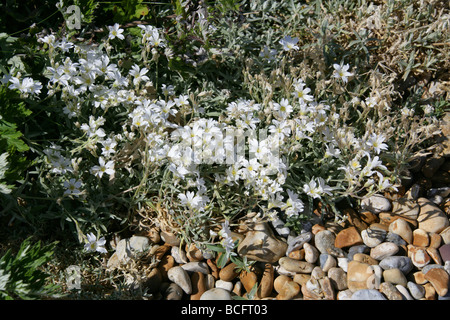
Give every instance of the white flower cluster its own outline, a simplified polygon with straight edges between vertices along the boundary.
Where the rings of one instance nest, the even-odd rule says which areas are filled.
[[[54,145],[45,151],[52,173],[62,175],[64,179],[65,195],[77,196],[83,192],[83,182],[89,180],[88,173],[101,180],[106,174],[110,180],[133,169],[133,164],[120,163],[126,148],[133,151],[127,160],[140,162],[144,167],[167,168],[173,176],[172,182],[179,192],[176,197],[180,205],[193,212],[205,212],[210,208],[214,190],[224,194],[231,188],[243,188],[243,195],[265,203],[267,217],[274,217],[281,211],[288,219],[298,217],[305,209],[304,199],[332,198],[361,187],[371,187],[379,190],[394,187],[382,172],[387,169],[379,159],[380,153],[388,149],[384,136],[373,132],[357,137],[351,128],[339,122],[339,113],[324,102],[317,101],[304,79],[293,79],[289,95],[263,104],[244,99],[229,102],[225,111],[219,118],[196,117],[184,123],[181,119],[187,114],[197,114],[189,95],[176,95],[174,85],[163,84],[155,90],[163,95],[159,98],[153,97],[147,89],[154,87],[150,80],[151,71],[148,66],[133,65],[127,70],[112,61],[108,54],[92,46],[82,46],[65,41],[57,42],[53,35],[39,39],[48,46],[52,64],[47,70],[49,96],[59,93],[64,105],[60,112],[69,120],[75,122],[81,136],[83,147],[77,151],[87,150],[97,158],[86,173],[78,170],[79,160],[64,157],[61,147]],[[142,32],[141,45],[149,52],[165,46],[165,40],[161,37],[158,29],[148,25],[140,25]],[[322,176],[310,173],[318,170],[301,170],[301,175],[291,180],[296,163],[288,163],[295,155],[308,158],[312,166],[326,165],[331,169]],[[42,84],[26,78],[22,82],[12,76],[10,87],[28,93],[39,93]],[[348,65],[335,65],[333,76],[346,83],[351,75]],[[285,51],[298,50],[297,38],[286,37],[279,42]],[[124,39],[123,30],[117,24],[109,28],[108,40]],[[119,114],[121,132],[112,132],[109,126]],[[264,58],[273,59],[277,52],[266,48],[261,53]],[[79,56],[74,61],[68,53]],[[215,170],[203,170],[206,165]],[[346,183],[337,185],[339,179]]]

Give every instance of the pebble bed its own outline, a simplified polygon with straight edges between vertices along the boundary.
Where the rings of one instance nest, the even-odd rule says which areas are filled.
[[[150,253],[157,263],[148,275],[139,283],[155,300],[231,300],[237,297],[249,298],[249,294],[257,283],[257,289],[251,299],[277,300],[450,300],[450,272],[450,159],[444,155],[440,156],[429,152],[420,154],[412,163],[398,193],[371,196],[362,200],[359,208],[347,208],[343,210],[347,220],[340,224],[331,221],[321,221],[318,216],[300,235],[293,236],[276,223],[260,223],[243,233],[233,232],[233,236],[240,240],[237,253],[255,262],[249,271],[239,271],[231,261],[221,269],[217,268],[216,259],[210,253],[202,252],[193,245],[180,246],[176,237],[163,233],[153,236],[136,235],[118,242],[115,253],[108,259],[108,269],[114,269],[138,252],[150,248]]]

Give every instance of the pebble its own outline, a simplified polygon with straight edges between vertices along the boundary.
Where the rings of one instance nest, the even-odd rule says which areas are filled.
[[[192,292],[192,284],[189,276],[187,272],[182,267],[178,266],[175,266],[168,270],[168,276],[169,280],[179,285],[186,294],[191,294]]]
[[[403,300],[403,296],[396,287],[395,285],[389,282],[384,282],[382,283],[381,283],[379,291],[384,295],[386,296],[388,300]]]
[[[271,295],[273,289],[274,275],[274,269],[272,265],[267,263],[265,266],[264,270],[258,290],[257,294],[259,298],[263,298],[267,297]]]
[[[240,273],[239,278],[244,288],[247,292],[250,292],[257,283],[258,279],[258,278],[255,272],[253,271],[245,271],[245,270]]]
[[[387,299],[382,293],[377,290],[373,289],[362,289],[362,290],[355,291],[351,297],[351,300],[387,300]]]
[[[399,246],[396,244],[392,242],[384,242],[371,249],[370,253],[370,257],[371,257],[376,260],[383,260],[384,258],[392,256],[396,254],[399,250]]]
[[[185,252],[184,250],[177,246],[172,246],[171,250],[171,254],[176,262],[179,264],[184,264],[189,262]]]
[[[190,274],[194,273],[195,272],[200,272],[204,274],[208,274],[211,272],[210,271],[206,262],[202,261],[192,261],[194,262],[189,262],[180,266]]]
[[[206,291],[201,295],[200,300],[232,300],[232,297],[230,292],[222,288],[213,288]]]
[[[429,255],[426,250],[426,249],[418,247],[410,247],[408,251],[409,253],[410,251],[410,256],[411,260],[414,265],[415,266],[420,269],[424,267],[428,264],[430,263],[431,259]]]
[[[314,267],[315,266],[311,263],[304,261],[300,261],[292,259],[288,257],[283,257],[278,260],[280,266],[281,266],[288,271],[296,273],[311,273]]]
[[[445,244],[439,248],[439,253],[441,257],[444,262],[449,261],[450,261],[450,244]]]
[[[396,234],[397,233],[388,232],[386,236],[385,242],[391,242],[399,246],[402,246],[407,244],[406,241],[401,238],[400,235]]]
[[[335,235],[329,230],[324,230],[317,233],[314,238],[314,244],[317,250],[321,253],[329,253],[336,247],[334,246],[335,240]]]
[[[165,300],[181,300],[183,296],[183,291],[181,287],[177,284],[175,283],[170,283],[163,295]]]
[[[235,263],[231,262],[219,271],[219,278],[224,281],[231,281],[236,278],[239,274],[240,273],[236,270],[237,266]]]
[[[337,261],[336,260],[332,255],[328,254],[320,254],[319,260],[320,262],[320,266],[323,271],[326,272],[331,268],[336,266],[337,265]]]
[[[445,244],[450,244],[450,227],[445,228],[443,231],[442,230],[439,234],[442,240]]]
[[[411,244],[413,239],[413,233],[411,228],[409,224],[404,219],[400,218],[391,223],[389,226],[389,231],[398,235],[409,244]]]
[[[201,297],[203,293],[207,290],[206,283],[205,275],[201,272],[197,271],[192,273],[191,277],[192,291],[190,298],[190,300],[200,300]]]
[[[411,281],[408,281],[407,286],[408,289],[411,295],[414,299],[419,300],[425,297],[425,289],[423,286]]]
[[[164,243],[170,246],[175,247],[180,245],[181,241],[177,236],[172,233],[166,232],[161,230],[160,235],[161,238]]]
[[[380,266],[376,265],[371,265],[370,268],[373,272],[373,274],[367,279],[366,284],[368,289],[379,289],[381,284],[383,273],[383,272]]]
[[[274,287],[275,291],[278,293],[277,298],[276,296],[277,300],[289,300],[295,297],[300,291],[300,286],[289,277],[284,275],[279,275],[274,281]]]
[[[449,219],[441,209],[428,199],[422,197],[417,200],[420,206],[420,213],[417,220],[419,223],[419,228],[427,232],[433,232],[438,233],[442,231],[449,226]]]
[[[293,281],[295,281],[297,283],[301,286],[302,286],[306,285],[307,281],[312,278],[310,274],[295,274],[293,277]]]
[[[369,264],[370,265],[378,265],[379,261],[373,258],[366,254],[362,253],[358,253],[353,256],[353,260]]]
[[[429,264],[423,268],[422,271],[423,274],[426,274],[429,270],[437,268],[441,269],[445,269],[444,268],[442,265],[434,264]]]
[[[418,203],[417,202],[407,198],[403,197],[393,201],[392,204],[392,213],[406,219],[407,220],[416,220],[418,216],[420,211],[420,207]]]
[[[303,247],[305,252],[305,256],[304,257],[305,261],[306,261],[313,264],[316,263],[316,262],[319,257],[319,251],[312,245],[308,243],[304,243]]]
[[[441,256],[438,250],[434,248],[430,247],[428,247],[427,249],[426,247],[426,252],[430,257],[436,264],[443,264],[443,262],[441,258]]]
[[[405,286],[399,284],[397,285],[396,286],[397,290],[401,293],[404,298],[404,300],[414,300],[414,299],[410,294],[408,290]]]
[[[391,202],[386,198],[380,195],[375,194],[369,197],[365,198],[361,200],[361,205],[360,205],[362,210],[367,210],[373,213],[377,214],[381,212],[386,212],[391,210],[392,206]]]
[[[165,255],[162,259],[158,265],[158,269],[160,270],[161,275],[164,280],[168,280],[168,278],[167,274],[168,270],[174,266],[175,266],[175,261],[172,255]]]
[[[343,257],[339,257],[337,258],[338,264],[338,266],[344,270],[346,273],[348,269],[348,262],[349,262],[348,258]]]
[[[385,230],[375,229],[368,228],[368,229],[363,230],[361,233],[361,237],[363,241],[363,242],[366,246],[371,248],[375,247],[380,244],[385,240],[387,232]]]
[[[438,268],[434,268],[430,270],[425,274],[425,279],[427,279],[432,285],[439,296],[444,296],[448,293],[449,285],[449,275],[444,269]]]
[[[203,254],[203,252],[196,247],[194,243],[192,243],[186,246],[186,255],[190,262],[198,262],[203,260],[204,259]]]
[[[288,254],[293,251],[303,247],[303,245],[311,240],[313,235],[311,232],[304,232],[299,235],[300,236],[295,237],[291,237],[289,236],[287,241],[288,245],[287,252],[286,250],[286,255],[290,255]]]
[[[419,228],[413,231],[413,239],[412,243],[414,246],[421,247],[428,247],[430,243],[430,238],[427,232]]]
[[[350,290],[354,291],[362,289],[367,289],[367,281],[374,272],[370,267],[370,265],[356,261],[350,261],[348,265],[347,280],[347,285]]]
[[[339,291],[337,295],[337,300],[351,300],[353,293],[351,290],[347,289],[348,290]]]
[[[364,245],[360,245],[356,246],[353,246],[348,249],[348,252],[347,257],[349,261],[353,260],[354,255],[358,253],[367,253],[371,250],[370,249],[368,246]]]
[[[350,247],[356,245],[363,244],[363,239],[362,239],[360,234],[356,228],[354,227],[350,227],[340,231],[336,236],[334,246],[338,248],[343,248]]]
[[[383,278],[385,282],[389,282],[393,284],[399,284],[403,286],[407,286],[407,280],[404,274],[400,269],[396,268],[391,268],[393,269],[388,269],[383,271]]]
[[[338,267],[334,267],[329,269],[327,274],[334,288],[339,291],[345,290],[348,288],[346,278],[346,273],[342,268]]]
[[[413,268],[414,267],[410,258],[405,256],[389,256],[380,261],[379,266],[385,270],[398,268],[399,269],[403,272],[403,274],[407,275]]]
[[[232,291],[234,286],[233,282],[225,281],[221,280],[217,280],[215,283],[215,287],[217,288],[221,288],[231,292]]]
[[[280,258],[284,256],[288,247],[287,243],[275,237],[275,236],[266,222],[255,226],[255,230],[251,230],[246,233],[245,237],[239,245],[237,251],[240,256],[246,256],[250,260],[272,263],[276,263]]]

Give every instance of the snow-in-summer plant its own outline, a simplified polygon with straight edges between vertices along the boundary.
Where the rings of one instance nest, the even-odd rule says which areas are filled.
[[[304,25],[295,19],[303,19],[309,24],[319,23],[302,17],[311,7],[298,7],[291,3],[280,5],[296,12],[285,21],[291,28],[275,31],[266,20],[253,16],[255,11],[248,13],[256,24],[236,22],[224,13],[223,20],[206,17],[199,11],[190,17],[202,27],[184,23],[176,24],[176,40],[161,28],[148,24],[139,24],[132,30],[118,24],[107,27],[101,44],[88,44],[46,34],[38,34],[38,41],[46,55],[45,82],[12,73],[6,82],[9,90],[17,90],[25,97],[39,101],[39,93],[45,91],[54,121],[60,124],[59,136],[37,148],[40,190],[56,202],[68,220],[75,224],[81,242],[88,233],[89,247],[94,251],[97,240],[91,236],[92,229],[107,233],[110,222],[121,219],[116,213],[123,212],[131,220],[140,218],[139,227],[155,228],[206,248],[212,243],[220,247],[225,257],[234,257],[237,243],[231,239],[231,228],[260,221],[281,221],[297,234],[318,207],[322,216],[333,215],[339,223],[344,218],[337,205],[342,201],[356,201],[366,195],[396,189],[399,183],[400,164],[407,156],[403,151],[430,134],[434,119],[427,118],[428,124],[407,109],[399,113],[394,106],[390,78],[378,70],[361,73],[350,54],[334,57],[325,50],[317,50],[327,38],[327,22],[323,20],[316,45],[304,46],[299,32],[289,24]],[[210,63],[216,72],[223,65],[242,69],[226,87],[222,73],[215,82],[194,72],[191,79],[186,74]],[[204,44],[201,48],[191,45],[189,54],[177,45],[184,29]],[[276,6],[260,8],[256,2],[251,5],[254,10],[276,12]],[[134,52],[129,55],[123,47],[130,45]],[[411,128],[417,135],[414,139],[406,133]]]

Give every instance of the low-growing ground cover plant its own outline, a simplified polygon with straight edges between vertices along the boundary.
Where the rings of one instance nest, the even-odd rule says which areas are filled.
[[[437,124],[448,103],[448,81],[442,71],[448,69],[449,8],[441,1],[387,1],[382,3],[337,1],[221,1],[215,6],[207,2],[177,1],[151,4],[135,1],[133,6],[111,4],[104,8],[89,1],[76,3],[85,16],[80,28],[28,29],[21,38],[1,33],[2,48],[9,49],[2,57],[2,98],[0,177],[2,215],[9,224],[24,224],[38,234],[47,235],[55,230],[54,237],[74,241],[80,247],[76,259],[90,261],[105,278],[99,256],[109,250],[104,237],[111,240],[124,229],[156,230],[176,235],[184,242],[226,253],[226,257],[237,259],[230,230],[260,221],[281,221],[297,235],[319,207],[321,216],[341,221],[344,217],[340,211],[342,204],[356,206],[363,196],[398,188],[410,157],[438,133]],[[111,10],[117,14],[106,24],[94,19]],[[61,11],[71,4],[63,0],[58,6]]]

